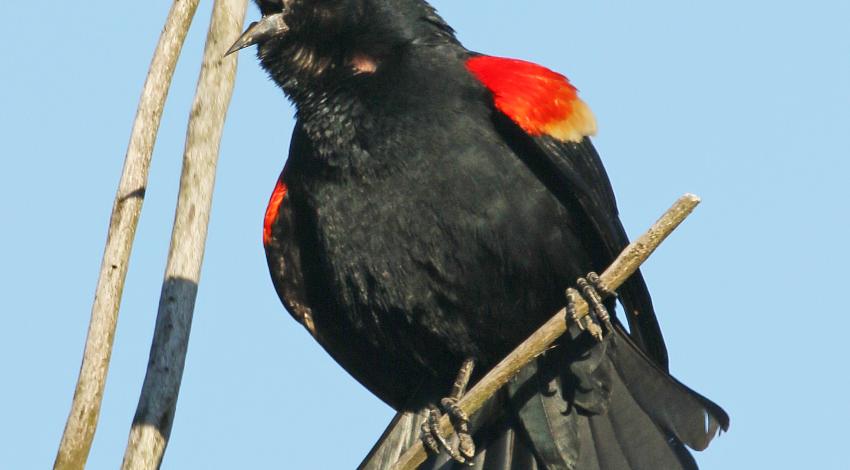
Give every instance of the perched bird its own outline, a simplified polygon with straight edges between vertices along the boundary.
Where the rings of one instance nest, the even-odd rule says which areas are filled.
[[[374,469],[388,464],[402,444],[421,437],[437,452],[423,468],[449,468],[463,461],[477,468],[522,469],[672,469],[697,467],[685,446],[702,450],[729,419],[723,410],[667,375],[667,352],[644,280],[637,272],[618,292],[630,330],[611,317],[600,341],[575,327],[543,356],[530,364],[469,423],[451,405],[464,386],[452,387],[461,368],[477,380],[567,302],[564,289],[591,272],[604,270],[628,242],[607,175],[589,138],[597,128],[592,113],[565,77],[536,64],[471,52],[461,45],[450,26],[424,0],[256,0],[262,14],[230,50],[257,44],[259,61],[298,109],[288,160],[270,198],[262,237],[274,286],[287,309],[350,374],[401,414],[363,466]],[[463,440],[437,444],[442,438],[432,427],[412,425],[410,417],[425,417],[441,405],[455,420]],[[604,302],[612,310],[613,296]]]

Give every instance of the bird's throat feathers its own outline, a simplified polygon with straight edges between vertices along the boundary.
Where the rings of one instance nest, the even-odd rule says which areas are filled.
[[[466,64],[467,68],[493,95],[495,107],[510,118],[526,132],[533,136],[547,135],[558,140],[566,142],[579,142],[585,137],[594,135],[596,131],[595,119],[589,107],[578,97],[576,88],[570,84],[566,77],[541,66],[526,61],[481,55],[470,58]]]

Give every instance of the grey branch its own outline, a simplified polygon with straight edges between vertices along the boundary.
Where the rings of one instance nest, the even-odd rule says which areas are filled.
[[[475,412],[525,365],[548,349],[566,330],[568,321],[565,309],[562,309],[504,359],[473,387],[459,402],[459,406],[469,415]],[[609,290],[615,290],[632,275],[660,244],[694,209],[701,201],[696,195],[685,194],[645,233],[627,247],[601,276],[602,285]],[[421,441],[417,441],[404,452],[393,467],[396,470],[414,470],[426,460],[427,455]],[[454,432],[448,417],[444,415],[439,427],[445,436],[450,436]],[[588,304],[579,298],[577,304],[577,314],[580,318],[588,314]]]
[[[155,51],[143,89],[134,122],[121,178],[113,206],[87,337],[84,354],[71,408],[53,468],[60,470],[82,470],[88,457],[98,421],[121,299],[134,237],[146,190],[151,157],[165,102],[175,67],[199,0],[184,0],[173,3]]]
[[[248,0],[215,0],[197,89],[189,120],[180,187],[170,248],[147,371],[125,453],[122,469],[157,469],[161,463],[172,427],[184,367],[205,245],[220,143],[225,118],[232,94],[237,64],[235,55],[223,57],[228,48],[240,35]]]

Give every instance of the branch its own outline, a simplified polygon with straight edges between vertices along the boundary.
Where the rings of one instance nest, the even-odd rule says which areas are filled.
[[[226,114],[232,94],[236,71],[236,55],[223,57],[229,46],[240,35],[248,0],[215,0],[197,89],[189,120],[180,187],[170,248],[147,371],[125,453],[122,469],[156,469],[160,466],[172,427],[187,350],[205,245],[220,142]]]
[[[471,389],[457,404],[469,415],[475,412],[525,365],[544,352],[566,331],[568,320],[563,308],[504,359]],[[662,242],[694,209],[701,201],[696,195],[686,194],[677,200],[675,204],[645,233],[623,251],[606,271],[600,276],[603,286],[610,290],[615,290],[631,276]],[[417,441],[403,453],[394,466],[393,470],[413,470],[426,461],[427,455],[421,441]],[[440,422],[440,429],[445,436],[450,436],[454,431],[447,416],[443,416]],[[588,304],[578,297],[576,308],[579,318],[588,314]]]
[[[88,457],[98,421],[106,378],[108,370],[120,304],[134,238],[144,198],[152,153],[166,98],[177,61],[199,0],[184,0],[173,3],[155,51],[143,89],[135,118],[121,178],[114,202],[89,326],[84,354],[71,408],[54,464],[55,470],[82,470]]]

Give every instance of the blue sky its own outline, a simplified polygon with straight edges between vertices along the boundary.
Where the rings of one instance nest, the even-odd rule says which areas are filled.
[[[676,2],[434,0],[436,6],[470,49],[535,61],[568,75],[596,113],[600,129],[596,142],[616,190],[624,223],[632,236],[640,233],[683,191],[703,197],[702,205],[644,267],[668,342],[674,375],[728,409],[733,427],[697,458],[704,469],[759,468],[847,468],[846,423],[850,420],[846,291],[850,231],[847,180],[850,175],[850,3],[841,0]],[[111,206],[139,94],[169,3],[94,1],[39,5],[16,2],[0,3],[0,42],[4,47],[0,87],[0,321],[0,463],[2,469],[48,468],[52,463],[74,389]],[[285,158],[292,122],[292,109],[259,69],[252,52],[242,52],[237,85],[223,140],[210,234],[182,391],[164,468],[350,468],[360,461],[393,414],[338,367],[281,308],[268,277],[260,239],[264,207]],[[185,47],[163,121],[123,303],[101,421],[89,462],[92,470],[119,466],[145,369],[167,251],[187,117],[194,89],[211,2],[203,2]]]

